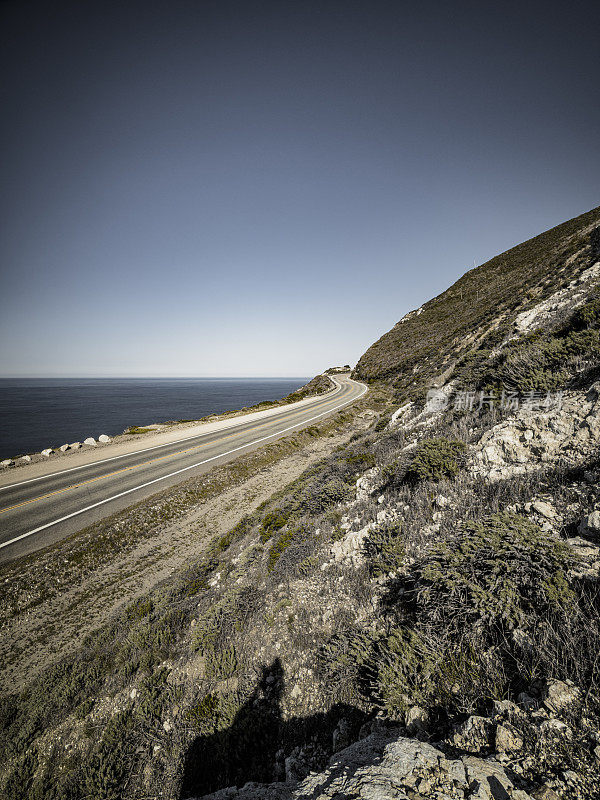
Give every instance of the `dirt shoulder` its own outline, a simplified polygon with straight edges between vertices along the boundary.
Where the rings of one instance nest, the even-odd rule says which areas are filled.
[[[0,569],[0,611],[3,620],[0,635],[0,685],[9,691],[21,687],[51,662],[80,645],[85,635],[105,622],[120,606],[131,601],[200,555],[208,540],[229,530],[241,519],[323,456],[369,424],[371,412],[359,408],[340,412],[318,425],[297,433],[169,490],[95,525],[47,549],[11,563]]]

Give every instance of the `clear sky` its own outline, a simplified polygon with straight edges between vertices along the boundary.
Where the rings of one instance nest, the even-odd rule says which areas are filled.
[[[229,2],[225,1],[27,2],[2,2],[2,109],[0,365],[1,375],[238,376],[310,375],[336,363],[354,363],[366,348],[408,311],[442,291],[466,270],[527,238],[600,204],[599,4],[590,2],[327,2]]]

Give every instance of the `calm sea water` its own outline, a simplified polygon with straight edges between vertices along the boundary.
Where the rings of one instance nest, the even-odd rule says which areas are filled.
[[[76,441],[82,441],[89,436],[97,437],[101,434],[116,435],[131,425],[141,425],[170,420],[191,419],[252,405],[261,401],[279,399],[305,384],[308,378],[284,379],[143,379],[0,379],[0,459]]]

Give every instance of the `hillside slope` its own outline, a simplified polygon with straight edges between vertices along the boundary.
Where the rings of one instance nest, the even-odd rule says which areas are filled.
[[[600,256],[600,237],[592,238],[592,232],[600,223],[600,206],[517,246],[469,271],[447,290],[407,315],[368,349],[358,362],[354,375],[361,380],[388,380],[404,391],[415,390],[415,383],[442,375],[476,340],[478,333],[492,322],[498,326],[568,282],[582,269]]]
[[[491,299],[468,305],[461,320],[456,290],[431,302],[366,353],[359,370],[370,364],[371,391],[353,408],[304,433],[317,437],[325,455],[258,506],[237,501],[238,524],[201,541],[190,528],[184,566],[132,601],[124,595],[119,609],[65,656],[57,657],[18,691],[7,692],[0,701],[0,795],[7,800],[187,800],[338,800],[342,798],[395,800],[598,800],[600,789],[600,269],[598,210],[516,248],[519,258],[498,257]],[[0,570],[0,609],[13,630],[41,604],[51,620],[61,588],[38,557],[27,562],[27,578]],[[86,574],[85,542],[73,557],[52,553],[62,574]],[[513,301],[502,282],[510,260],[515,285],[530,297]],[[178,488],[203,513],[193,486]],[[422,404],[422,394],[434,381],[439,389]],[[13,670],[26,659],[14,645]],[[466,285],[481,286],[473,271],[465,277]],[[419,332],[429,338],[412,353]],[[70,624],[82,619],[77,607]]]

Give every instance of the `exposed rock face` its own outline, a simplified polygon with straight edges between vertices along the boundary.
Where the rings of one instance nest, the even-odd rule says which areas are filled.
[[[499,762],[467,755],[457,758],[449,756],[433,745],[403,736],[397,729],[376,732],[335,755],[324,772],[310,775],[294,788],[281,783],[268,785],[248,784],[241,789],[228,788],[207,796],[203,800],[340,800],[344,798],[371,800],[424,800],[429,797],[439,800],[532,800],[532,796],[516,786],[506,770]]]
[[[570,282],[567,287],[556,292],[544,301],[529,309],[517,315],[515,322],[515,326],[519,334],[531,332],[545,323],[556,318],[557,314],[564,310],[571,311],[581,305],[585,300],[591,284],[598,280],[600,276],[600,262],[584,270],[578,278]]]
[[[363,551],[365,542],[374,526],[371,523],[357,531],[351,531],[346,534],[343,539],[333,543],[331,547],[331,553],[332,557],[330,561],[324,563],[324,567],[336,562],[346,561],[356,567],[363,563],[364,559]]]
[[[377,479],[379,475],[379,470],[376,468],[372,468],[362,475],[356,482],[356,496],[357,500],[368,500],[379,485],[379,481]]]
[[[540,464],[555,462],[560,458],[571,464],[595,451],[600,440],[600,383],[595,383],[586,394],[574,392],[565,395],[560,406],[547,412],[523,406],[511,419],[501,422],[483,435],[472,462],[473,472],[494,479],[505,478],[537,469]]]

